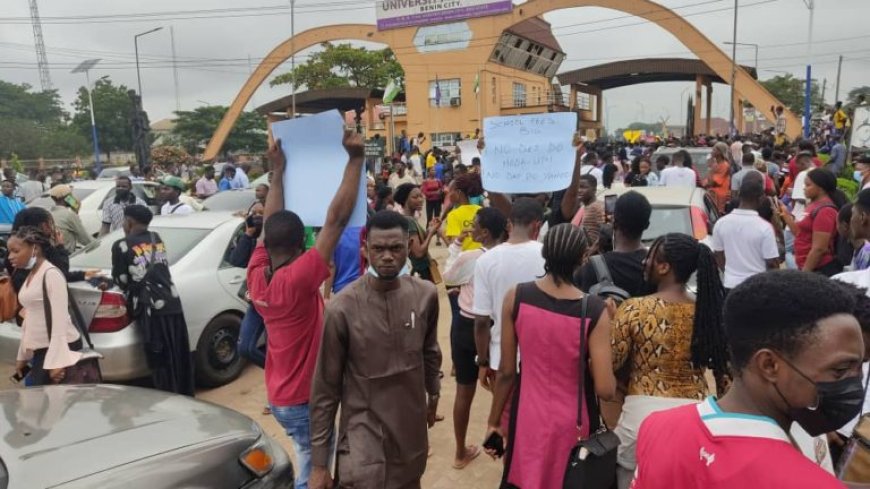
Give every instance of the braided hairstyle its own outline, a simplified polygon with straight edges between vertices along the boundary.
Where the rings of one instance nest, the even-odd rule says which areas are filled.
[[[545,261],[544,269],[546,274],[550,275],[557,285],[573,283],[573,276],[575,271],[581,264],[588,248],[588,239],[585,231],[581,228],[568,223],[564,223],[549,229],[543,242],[542,255]]]
[[[12,233],[11,236],[33,246],[38,246],[42,251],[44,257],[46,253],[53,245],[52,236],[42,228],[34,226],[22,226]]]
[[[688,235],[680,233],[671,233],[660,237],[653,243],[648,256],[667,263],[671,266],[676,280],[684,285],[697,270],[697,290],[691,349],[692,364],[696,368],[709,368],[718,376],[728,375],[728,351],[725,331],[723,323],[724,289],[720,279],[718,267],[710,248]]]
[[[455,190],[463,193],[466,197],[470,198],[479,196],[483,194],[483,188],[480,175],[476,173],[466,173],[456,177],[453,181],[453,185]]]

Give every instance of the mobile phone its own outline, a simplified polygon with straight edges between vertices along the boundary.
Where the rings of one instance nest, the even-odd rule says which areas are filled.
[[[616,201],[618,197],[617,195],[606,195],[604,199],[605,214],[608,216],[613,216],[615,209]]]
[[[17,372],[10,377],[10,380],[14,382],[15,383],[19,383],[28,375],[32,368],[28,365],[26,365],[22,371],[21,373]]]
[[[495,453],[496,457],[500,458],[504,455],[505,451],[504,442],[503,437],[496,432],[493,432],[485,441],[482,446],[486,449],[493,450]]]

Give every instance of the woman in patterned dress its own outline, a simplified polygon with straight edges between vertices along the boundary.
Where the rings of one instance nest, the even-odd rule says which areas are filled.
[[[616,430],[621,442],[618,453],[618,480],[620,489],[628,488],[636,466],[635,445],[638,430],[643,420],[653,412],[699,401],[714,393],[709,387],[705,375],[707,369],[712,370],[720,396],[728,382],[727,351],[721,316],[724,299],[724,292],[712,251],[689,235],[673,233],[662,236],[654,242],[644,262],[645,281],[658,289],[654,295],[626,300],[616,313],[612,333],[614,371],[621,371],[625,366],[628,377],[628,392]],[[687,283],[697,271],[697,297],[688,290]]]

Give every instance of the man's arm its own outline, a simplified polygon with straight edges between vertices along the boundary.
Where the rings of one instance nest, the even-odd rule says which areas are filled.
[[[430,429],[434,424],[440,393],[440,371],[442,363],[442,354],[438,342],[437,333],[437,329],[439,310],[438,298],[436,290],[432,286],[431,296],[428,302],[427,325],[427,332],[424,340],[423,351],[426,391],[429,396],[427,417]]]
[[[724,251],[714,251],[714,257],[717,264],[720,270],[724,271],[726,263],[726,257]]]
[[[340,403],[343,380],[348,351],[348,334],[345,316],[339,306],[334,303],[326,307],[324,314],[324,325],[317,363],[312,383],[310,402],[310,428],[312,479],[329,477],[328,465],[330,454],[329,440],[334,428],[336,414]],[[331,487],[330,484],[315,485],[311,487]]]
[[[77,215],[73,215],[72,219],[73,221],[73,231],[77,242],[84,246],[86,246],[94,241],[93,237],[89,234],[88,234],[83,225],[81,219]]]
[[[322,258],[328,260],[332,255],[342,234],[350,219],[357,200],[364,161],[364,144],[360,134],[350,131],[346,131],[343,140],[344,147],[348,154],[349,158],[342,180],[328,210],[325,224],[317,236],[315,247]],[[269,194],[271,198],[272,191]]]
[[[582,163],[582,155],[581,150],[582,146],[579,146],[575,156],[575,164],[570,185],[566,190],[562,198],[560,211],[564,220],[570,222],[576,213],[579,207],[577,194],[579,179],[581,175]]]

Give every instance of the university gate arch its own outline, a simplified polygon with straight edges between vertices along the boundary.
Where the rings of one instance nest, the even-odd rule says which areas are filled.
[[[234,100],[212,137],[204,153],[204,160],[214,159],[240,114],[255,91],[277,67],[299,51],[326,41],[355,40],[381,43],[391,47],[405,71],[407,91],[428,89],[428,81],[437,76],[438,66],[451,66],[452,52],[434,52],[420,53],[414,47],[413,39],[418,27],[410,27],[381,31],[373,24],[346,24],[314,28],[298,34],[275,47],[251,75]],[[663,28],[682,43],[724,80],[731,80],[732,61],[729,56],[690,23],[672,11],[651,0],[531,0],[525,4],[514,6],[512,12],[490,17],[465,19],[473,36],[464,54],[482,66],[486,64],[493,46],[503,31],[523,21],[554,11],[577,7],[598,7],[616,10],[648,20]],[[735,90],[771,121],[776,119],[770,107],[782,104],[748,73],[738,66],[735,81]],[[790,139],[799,136],[801,129],[801,120],[786,108],[787,132]],[[408,105],[408,111],[413,111],[414,107]]]

